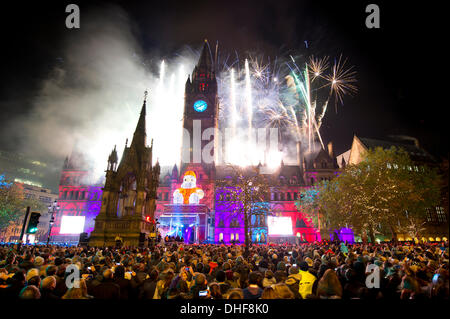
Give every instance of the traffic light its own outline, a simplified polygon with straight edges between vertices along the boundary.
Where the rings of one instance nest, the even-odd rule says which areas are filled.
[[[28,224],[26,233],[31,234],[32,234],[36,233],[38,229],[37,226],[39,222],[39,217],[40,219],[41,214],[36,212],[32,212],[30,216],[29,222]]]

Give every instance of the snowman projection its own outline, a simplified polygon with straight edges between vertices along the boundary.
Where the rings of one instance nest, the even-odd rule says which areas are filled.
[[[180,188],[177,189],[173,194],[173,204],[199,204],[199,200],[204,197],[204,193],[202,189],[196,187],[196,174],[192,171],[187,171],[183,178],[183,182]]]

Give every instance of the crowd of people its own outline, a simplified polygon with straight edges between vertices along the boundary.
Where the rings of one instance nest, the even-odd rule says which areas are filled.
[[[149,248],[134,248],[130,247],[112,248],[40,246],[20,246],[6,245],[0,246],[0,298],[11,299],[255,299],[449,299],[449,251],[447,242],[418,244],[410,243],[353,244],[324,242],[293,245],[253,245],[246,251],[244,245],[189,245],[174,241],[158,244]],[[74,276],[73,269],[79,270],[79,276]]]

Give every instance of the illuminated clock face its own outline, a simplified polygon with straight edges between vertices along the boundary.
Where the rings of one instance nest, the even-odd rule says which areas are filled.
[[[201,100],[197,100],[193,105],[195,111],[200,112],[204,112],[207,108],[207,103],[205,101]]]

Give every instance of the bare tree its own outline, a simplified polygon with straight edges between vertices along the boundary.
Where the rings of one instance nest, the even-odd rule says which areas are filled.
[[[225,179],[219,179],[216,183],[216,188],[221,188],[231,195],[231,201],[232,205],[229,205],[230,210],[232,210],[234,214],[243,214],[245,237],[245,254],[248,255],[251,242],[251,216],[258,216],[267,215],[268,211],[268,205],[258,205],[261,203],[266,202],[269,192],[269,185],[266,176],[260,174],[259,167],[240,167],[232,165],[228,165],[225,171],[230,173]]]

